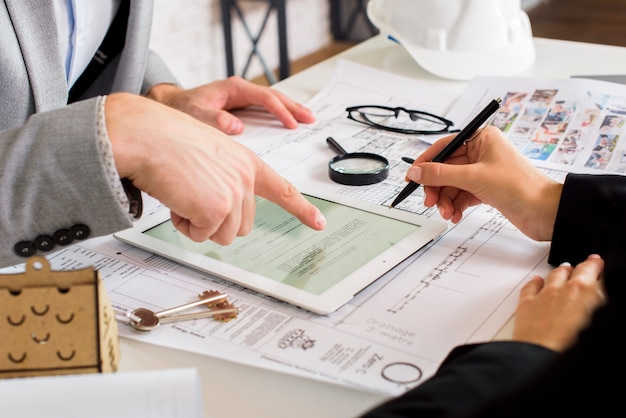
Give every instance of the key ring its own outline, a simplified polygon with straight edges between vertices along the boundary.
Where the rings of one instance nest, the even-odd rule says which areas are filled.
[[[146,308],[137,308],[130,312],[116,312],[117,315],[135,331],[143,333],[148,333],[159,327],[160,324],[164,323],[197,319],[211,317],[217,320],[226,321],[236,317],[240,309],[227,302],[227,295],[216,291],[205,291],[199,297],[200,299],[195,301],[171,308],[156,312]],[[184,314],[178,314],[176,313],[204,304],[210,308],[205,312],[199,312]]]

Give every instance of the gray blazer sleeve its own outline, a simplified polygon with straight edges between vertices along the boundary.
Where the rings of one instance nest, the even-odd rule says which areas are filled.
[[[157,84],[165,83],[179,85],[178,81],[170,71],[166,64],[158,54],[153,51],[150,51],[148,58],[146,69],[141,89],[141,94],[146,94],[150,88]]]
[[[105,171],[97,140],[97,116],[98,102],[103,98],[94,98],[57,109],[32,115],[24,126],[0,132],[0,165],[2,172],[0,179],[0,188],[3,192],[0,201],[0,233],[3,238],[0,242],[0,264],[4,266],[24,262],[14,251],[14,245],[20,241],[33,240],[39,236],[52,236],[56,231],[80,224],[89,227],[92,236],[104,235],[131,226],[130,218],[113,193]]]

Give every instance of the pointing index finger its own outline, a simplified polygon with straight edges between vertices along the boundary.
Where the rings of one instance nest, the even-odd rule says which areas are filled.
[[[273,170],[263,162],[259,160],[259,166],[257,172],[255,187],[255,194],[265,198],[277,204],[300,220],[305,225],[315,230],[322,230],[326,225],[326,219],[320,210],[310,202],[287,180]]]

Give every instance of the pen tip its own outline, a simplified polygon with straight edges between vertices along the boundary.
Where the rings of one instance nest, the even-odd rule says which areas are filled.
[[[389,206],[390,209],[394,208],[394,206],[395,205],[391,204]]]

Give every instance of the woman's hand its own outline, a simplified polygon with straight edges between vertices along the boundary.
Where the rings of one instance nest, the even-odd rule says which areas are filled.
[[[543,241],[551,239],[562,189],[562,185],[550,179],[533,166],[504,136],[500,130],[489,125],[474,139],[462,146],[444,163],[429,162],[450,142],[453,136],[442,138],[421,154],[407,173],[407,179],[423,185],[426,195],[424,204],[428,207],[437,206],[442,217],[455,223],[460,222],[464,209],[482,203],[488,204],[500,211],[508,220],[530,238]]]
[[[556,351],[562,351],[573,345],[579,332],[588,324],[595,309],[603,303],[604,297],[601,276],[604,265],[603,259],[596,255],[590,255],[587,260],[579,264],[575,268],[568,265],[558,267],[548,274],[545,280],[538,276],[534,278],[521,289],[518,307],[516,308],[513,340],[522,341],[541,345]]]

